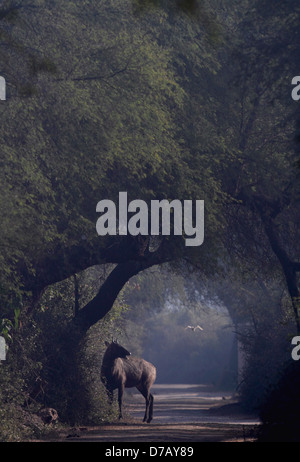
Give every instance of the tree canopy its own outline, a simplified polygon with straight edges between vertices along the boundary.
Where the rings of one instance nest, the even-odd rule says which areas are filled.
[[[213,4],[209,6],[202,2],[179,2],[175,7],[166,2],[71,2],[43,2],[8,2],[3,6],[1,19],[3,72],[8,84],[8,99],[1,107],[1,224],[2,292],[7,300],[7,293],[27,295],[33,302],[44,288],[93,265],[106,262],[122,264],[123,282],[137,272],[149,266],[184,256],[201,267],[202,272],[215,271],[217,261],[229,251],[236,255],[254,255],[273,261],[274,253],[282,266],[292,298],[299,297],[296,279],[299,263],[297,259],[297,216],[299,192],[293,145],[295,107],[289,97],[290,79],[279,69],[295,73],[294,57],[298,50],[297,40],[299,16],[296,5],[268,8],[268,2],[256,4],[251,11],[246,0],[245,11],[236,5]],[[98,238],[95,231],[97,201],[106,198],[117,201],[119,191],[127,191],[130,199],[205,199],[205,245],[195,249],[185,249],[180,239],[165,239],[155,252],[149,252],[149,241],[128,236]],[[288,234],[290,250],[280,243],[280,234]],[[141,248],[147,249],[147,258],[141,261]],[[128,275],[124,271],[126,262],[131,265]]]
[[[62,408],[69,389],[75,391],[69,402],[76,402],[76,376],[68,361],[82,338],[99,328],[104,336],[121,314],[127,301],[137,312],[127,317],[131,323],[149,317],[149,325],[158,332],[173,313],[161,313],[160,309],[174,281],[168,282],[172,272],[186,276],[184,290],[203,292],[208,286],[210,301],[215,295],[226,304],[234,325],[249,319],[260,336],[273,317],[279,325],[292,307],[297,331],[300,332],[299,294],[299,104],[291,98],[291,79],[299,73],[299,39],[300,11],[298,2],[214,0],[117,0],[113,1],[73,0],[5,0],[0,3],[0,72],[6,82],[6,101],[0,101],[0,250],[1,273],[0,278],[0,335],[10,336],[23,326],[23,340],[13,345],[24,350],[37,335],[36,322],[43,337],[47,321],[53,327],[40,355],[34,339],[29,349],[36,362],[35,370],[51,377],[52,358],[57,353],[51,339],[58,337],[66,360],[55,365],[61,373],[55,388],[67,390],[60,402]],[[204,200],[204,242],[200,246],[186,247],[183,236],[110,235],[97,236],[97,202],[107,198],[117,204],[121,191],[127,192],[129,201],[140,199],[149,204],[151,200]],[[147,270],[138,291],[136,276],[152,267],[157,268],[165,264],[166,273],[160,272],[154,283]],[[188,308],[177,313],[178,325],[173,326],[174,332],[180,333],[180,319],[198,320]],[[20,367],[22,381],[28,378],[25,361],[19,358],[14,367]],[[70,382],[63,376],[67,369]],[[79,340],[75,335],[79,326]]]
[[[3,287],[12,285],[26,293],[37,294],[48,285],[63,279],[89,266],[105,262],[119,263],[136,257],[136,239],[97,238],[95,231],[96,215],[95,210],[98,200],[105,198],[116,200],[119,191],[127,191],[130,198],[153,199],[190,199],[204,197],[209,205],[206,211],[206,226],[216,230],[218,219],[215,206],[219,189],[218,181],[210,174],[212,170],[209,154],[204,149],[196,161],[203,175],[195,175],[194,157],[188,151],[188,142],[178,122],[182,116],[186,118],[188,94],[180,84],[173,62],[174,58],[172,28],[185,28],[189,45],[191,30],[188,16],[176,17],[174,27],[164,11],[153,12],[149,23],[142,17],[133,15],[131,2],[103,3],[95,6],[93,2],[45,2],[23,6],[12,23],[6,20],[14,43],[23,42],[17,56],[13,45],[6,49],[15,79],[24,74],[31,86],[30,95],[10,86],[10,75],[7,67],[8,99],[1,108],[2,190],[2,256],[5,269]],[[49,69],[45,66],[32,63],[32,56],[26,55],[34,42],[34,56],[53,64]],[[167,255],[159,256],[156,262],[173,259],[174,245]],[[161,26],[169,36],[171,43],[161,38]],[[195,45],[191,43],[191,52],[197,62]],[[212,58],[207,56],[208,68],[215,65]],[[197,46],[203,46],[204,39],[199,37]]]

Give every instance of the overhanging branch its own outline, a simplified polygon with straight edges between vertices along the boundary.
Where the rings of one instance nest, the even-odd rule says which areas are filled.
[[[105,316],[111,309],[118,295],[124,286],[130,279],[132,277],[152,266],[172,260],[170,253],[166,251],[168,246],[164,241],[157,251],[153,252],[147,252],[140,260],[131,260],[120,263],[115,267],[100,288],[96,296],[78,312],[74,319],[74,323],[80,330],[85,331]]]

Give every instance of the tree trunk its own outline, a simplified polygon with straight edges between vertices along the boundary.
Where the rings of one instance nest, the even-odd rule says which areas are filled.
[[[85,379],[82,375],[80,364],[81,358],[81,347],[84,343],[88,329],[104,317],[111,309],[122,288],[131,277],[152,266],[169,261],[174,258],[174,254],[170,251],[170,243],[163,244],[154,252],[149,252],[144,243],[143,247],[139,247],[134,259],[118,263],[101,286],[96,296],[82,308],[77,309],[73,319],[66,327],[54,346],[55,352],[51,355],[47,369],[52,388],[52,402],[48,403],[53,407],[58,406],[57,410],[62,419],[74,425],[79,422],[82,416],[88,413],[88,398],[84,383]],[[74,277],[75,287],[77,281]]]
[[[300,324],[299,311],[300,293],[297,278],[297,270],[298,264],[292,261],[289,257],[284,249],[280,243],[278,237],[275,232],[273,220],[269,217],[261,216],[264,224],[265,231],[273,251],[277,257],[280,263],[286,282],[288,290],[291,300],[295,317],[296,325],[298,335],[300,332]]]
[[[93,325],[105,316],[111,309],[119,293],[124,286],[130,279],[130,278],[156,263],[146,260],[138,261],[132,260],[127,262],[118,264],[113,270],[100,288],[98,294],[87,304],[83,308],[79,310],[77,314],[74,318],[74,322],[79,329],[85,332]]]
[[[290,297],[294,313],[297,332],[300,335],[300,319],[299,315],[300,307],[300,291],[297,278],[297,273],[300,272],[300,264],[291,259],[284,248],[276,231],[276,226],[275,219],[281,211],[281,205],[279,201],[272,201],[259,194],[248,196],[242,189],[237,196],[248,208],[256,210],[260,218],[264,228],[266,236],[273,252],[276,256],[278,260],[282,270]]]

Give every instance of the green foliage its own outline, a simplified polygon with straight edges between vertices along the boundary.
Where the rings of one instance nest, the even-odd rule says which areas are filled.
[[[290,360],[291,349],[290,342],[295,330],[293,322],[293,316],[290,304],[287,297],[281,301],[276,301],[274,296],[274,300],[270,299],[268,304],[264,303],[264,312],[265,316],[258,317],[256,325],[247,324],[243,330],[241,327],[239,336],[246,359],[246,365],[243,371],[239,387],[239,391],[242,405],[247,409],[258,413],[263,412],[262,410],[272,388],[277,382],[283,371]],[[278,312],[276,316],[272,312],[274,305],[277,306]]]
[[[207,361],[199,351],[214,351],[212,363],[221,368],[222,320],[213,319],[220,329],[202,340],[182,334],[182,322],[197,322],[198,313],[161,310],[173,289],[170,277],[150,278],[148,286],[142,277],[130,282],[95,334],[102,341],[90,340],[83,356],[69,355],[78,340],[74,332],[67,332],[74,315],[74,281],[67,278],[104,260],[95,256],[110,248],[121,239],[95,239],[95,208],[98,201],[106,197],[116,201],[120,190],[128,191],[130,199],[139,198],[148,201],[155,198],[205,199],[205,245],[186,251],[188,259],[177,264],[178,272],[185,264],[194,263],[204,276],[221,270],[232,277],[248,274],[256,282],[257,275],[268,273],[268,280],[283,287],[278,264],[264,228],[264,219],[270,220],[281,248],[293,262],[299,256],[299,184],[295,162],[297,158],[291,141],[294,131],[295,106],[290,103],[290,75],[296,75],[297,60],[293,59],[299,52],[299,8],[295,0],[269,8],[269,2],[220,2],[184,1],[174,2],[117,0],[113,2],[34,0],[16,3],[9,1],[2,2],[0,10],[0,68],[8,83],[8,99],[0,108],[1,121],[0,134],[0,265],[0,305],[1,331],[9,342],[8,375],[19,391],[5,401],[15,406],[27,388],[41,372],[50,384],[49,401],[58,407],[62,418],[77,421],[87,417],[90,399],[98,393],[85,393],[75,384],[87,382],[84,390],[93,388],[98,379],[90,372],[89,364],[96,364],[105,337],[127,328],[136,350],[143,351],[142,334],[148,338],[150,353],[152,341],[159,342],[164,358],[178,356],[183,360],[184,340],[189,348],[185,378],[191,368],[196,371],[193,380],[205,379],[197,364]],[[232,312],[239,319],[238,307],[244,302],[247,314],[264,326],[269,315],[276,328],[280,316],[276,310],[257,304],[267,315],[260,317],[250,296],[239,291],[235,301],[231,286],[229,297]],[[98,270],[92,268],[89,273],[78,275],[81,307],[93,297],[99,287],[94,281]],[[27,310],[43,288],[44,293],[34,319],[20,329]],[[260,348],[275,344],[277,336],[264,338],[260,333],[250,351],[255,359]],[[94,401],[93,415],[105,415],[95,404],[105,402],[101,399]],[[65,367],[72,358],[76,367],[65,376]],[[184,285],[180,284],[180,300],[187,302]],[[63,362],[57,361],[59,348],[65,348]],[[212,369],[205,380],[218,381]],[[147,329],[144,321],[150,311],[152,317]],[[165,332],[171,320],[173,336]],[[128,304],[136,309],[125,314]]]
[[[37,412],[44,406],[52,407],[57,410],[60,424],[98,424],[116,419],[116,408],[108,405],[107,396],[100,379],[101,358],[105,348],[104,340],[110,340],[121,329],[120,318],[126,308],[121,297],[107,317],[90,331],[85,339],[79,339],[71,328],[71,322],[74,316],[74,278],[69,279],[49,287],[44,293],[32,319],[20,319],[20,312],[16,309],[14,321],[2,320],[2,336],[7,331],[8,348],[7,359],[0,364],[0,396],[1,408],[0,441],[22,441],[35,437],[47,432],[47,427],[42,425],[36,417]],[[95,267],[77,275],[78,281],[79,305],[84,304],[94,295],[106,274],[111,268]],[[38,381],[42,381],[42,387],[38,395],[33,397],[31,393],[35,388]]]
[[[2,284],[7,290],[18,291],[22,283],[31,289],[37,279],[44,279],[41,273],[46,272],[48,259],[54,259],[57,252],[61,255],[60,265],[65,267],[64,273],[69,276],[72,271],[64,254],[73,246],[82,245],[83,241],[92,242],[95,237],[95,207],[98,200],[108,197],[116,201],[119,190],[127,190],[131,199],[137,197],[146,200],[157,198],[207,198],[207,225],[216,231],[219,213],[214,210],[218,185],[211,176],[209,155],[204,152],[199,157],[200,175],[195,173],[195,158],[188,154],[187,137],[179,127],[181,118],[189,112],[187,92],[178,80],[177,67],[186,65],[184,55],[189,45],[190,61],[194,60],[193,68],[198,72],[205,66],[213,67],[215,59],[207,50],[204,64],[198,56],[199,47],[205,50],[205,40],[199,37],[195,43],[190,40],[202,26],[196,23],[194,32],[188,18],[179,16],[173,25],[161,9],[150,18],[137,18],[131,14],[130,2],[115,2],[96,5],[92,2],[51,2],[45,1],[19,11],[22,21],[12,31],[16,40],[22,40],[24,48],[29,49],[34,42],[37,55],[24,60],[24,66],[11,49],[6,50],[16,75],[30,74],[30,82],[24,81],[21,93],[31,97],[24,100],[14,93],[9,94],[5,106],[1,105],[0,145],[1,149],[1,191],[0,208],[2,213],[0,246],[3,250],[1,257],[5,271],[2,275]],[[181,44],[176,35],[182,29],[188,38]],[[180,45],[180,54],[174,67],[174,49]],[[105,239],[97,241],[97,247],[106,245]],[[161,37],[160,30],[166,28],[166,39]]]
[[[35,322],[23,321],[21,329],[15,330],[12,324],[9,332],[11,336],[8,340],[8,349],[5,361],[2,361],[0,365],[0,400],[1,404],[0,411],[1,416],[0,431],[0,441],[23,441],[30,437],[34,437],[38,428],[34,425],[30,423],[30,414],[23,407],[24,402],[28,396],[27,391],[39,376],[42,368],[42,364],[43,356],[40,351],[39,330]]]
[[[78,334],[71,322],[74,316],[74,278],[69,279],[48,288],[41,300],[40,308],[34,316],[40,331],[39,339],[40,347],[43,352],[43,366],[41,374],[47,385],[45,396],[47,405],[56,409],[61,422],[76,424],[95,424],[115,418],[114,410],[108,406],[106,393],[100,379],[101,360],[105,347],[104,341],[116,335],[121,315],[126,308],[123,304],[121,296],[107,317],[91,329],[85,338]],[[105,273],[112,268],[94,267],[78,275],[79,308],[86,303],[98,290]]]

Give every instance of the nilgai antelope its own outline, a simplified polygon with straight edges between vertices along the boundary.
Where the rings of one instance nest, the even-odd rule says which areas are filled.
[[[113,390],[118,388],[119,418],[122,418],[122,404],[124,388],[136,387],[144,397],[146,401],[146,408],[143,421],[149,423],[153,417],[153,398],[150,389],[156,378],[156,368],[150,363],[143,359],[131,356],[131,353],[115,341],[110,342],[112,343],[105,342],[107,348],[104,355],[101,370],[101,379],[106,388],[111,404],[113,400]]]

